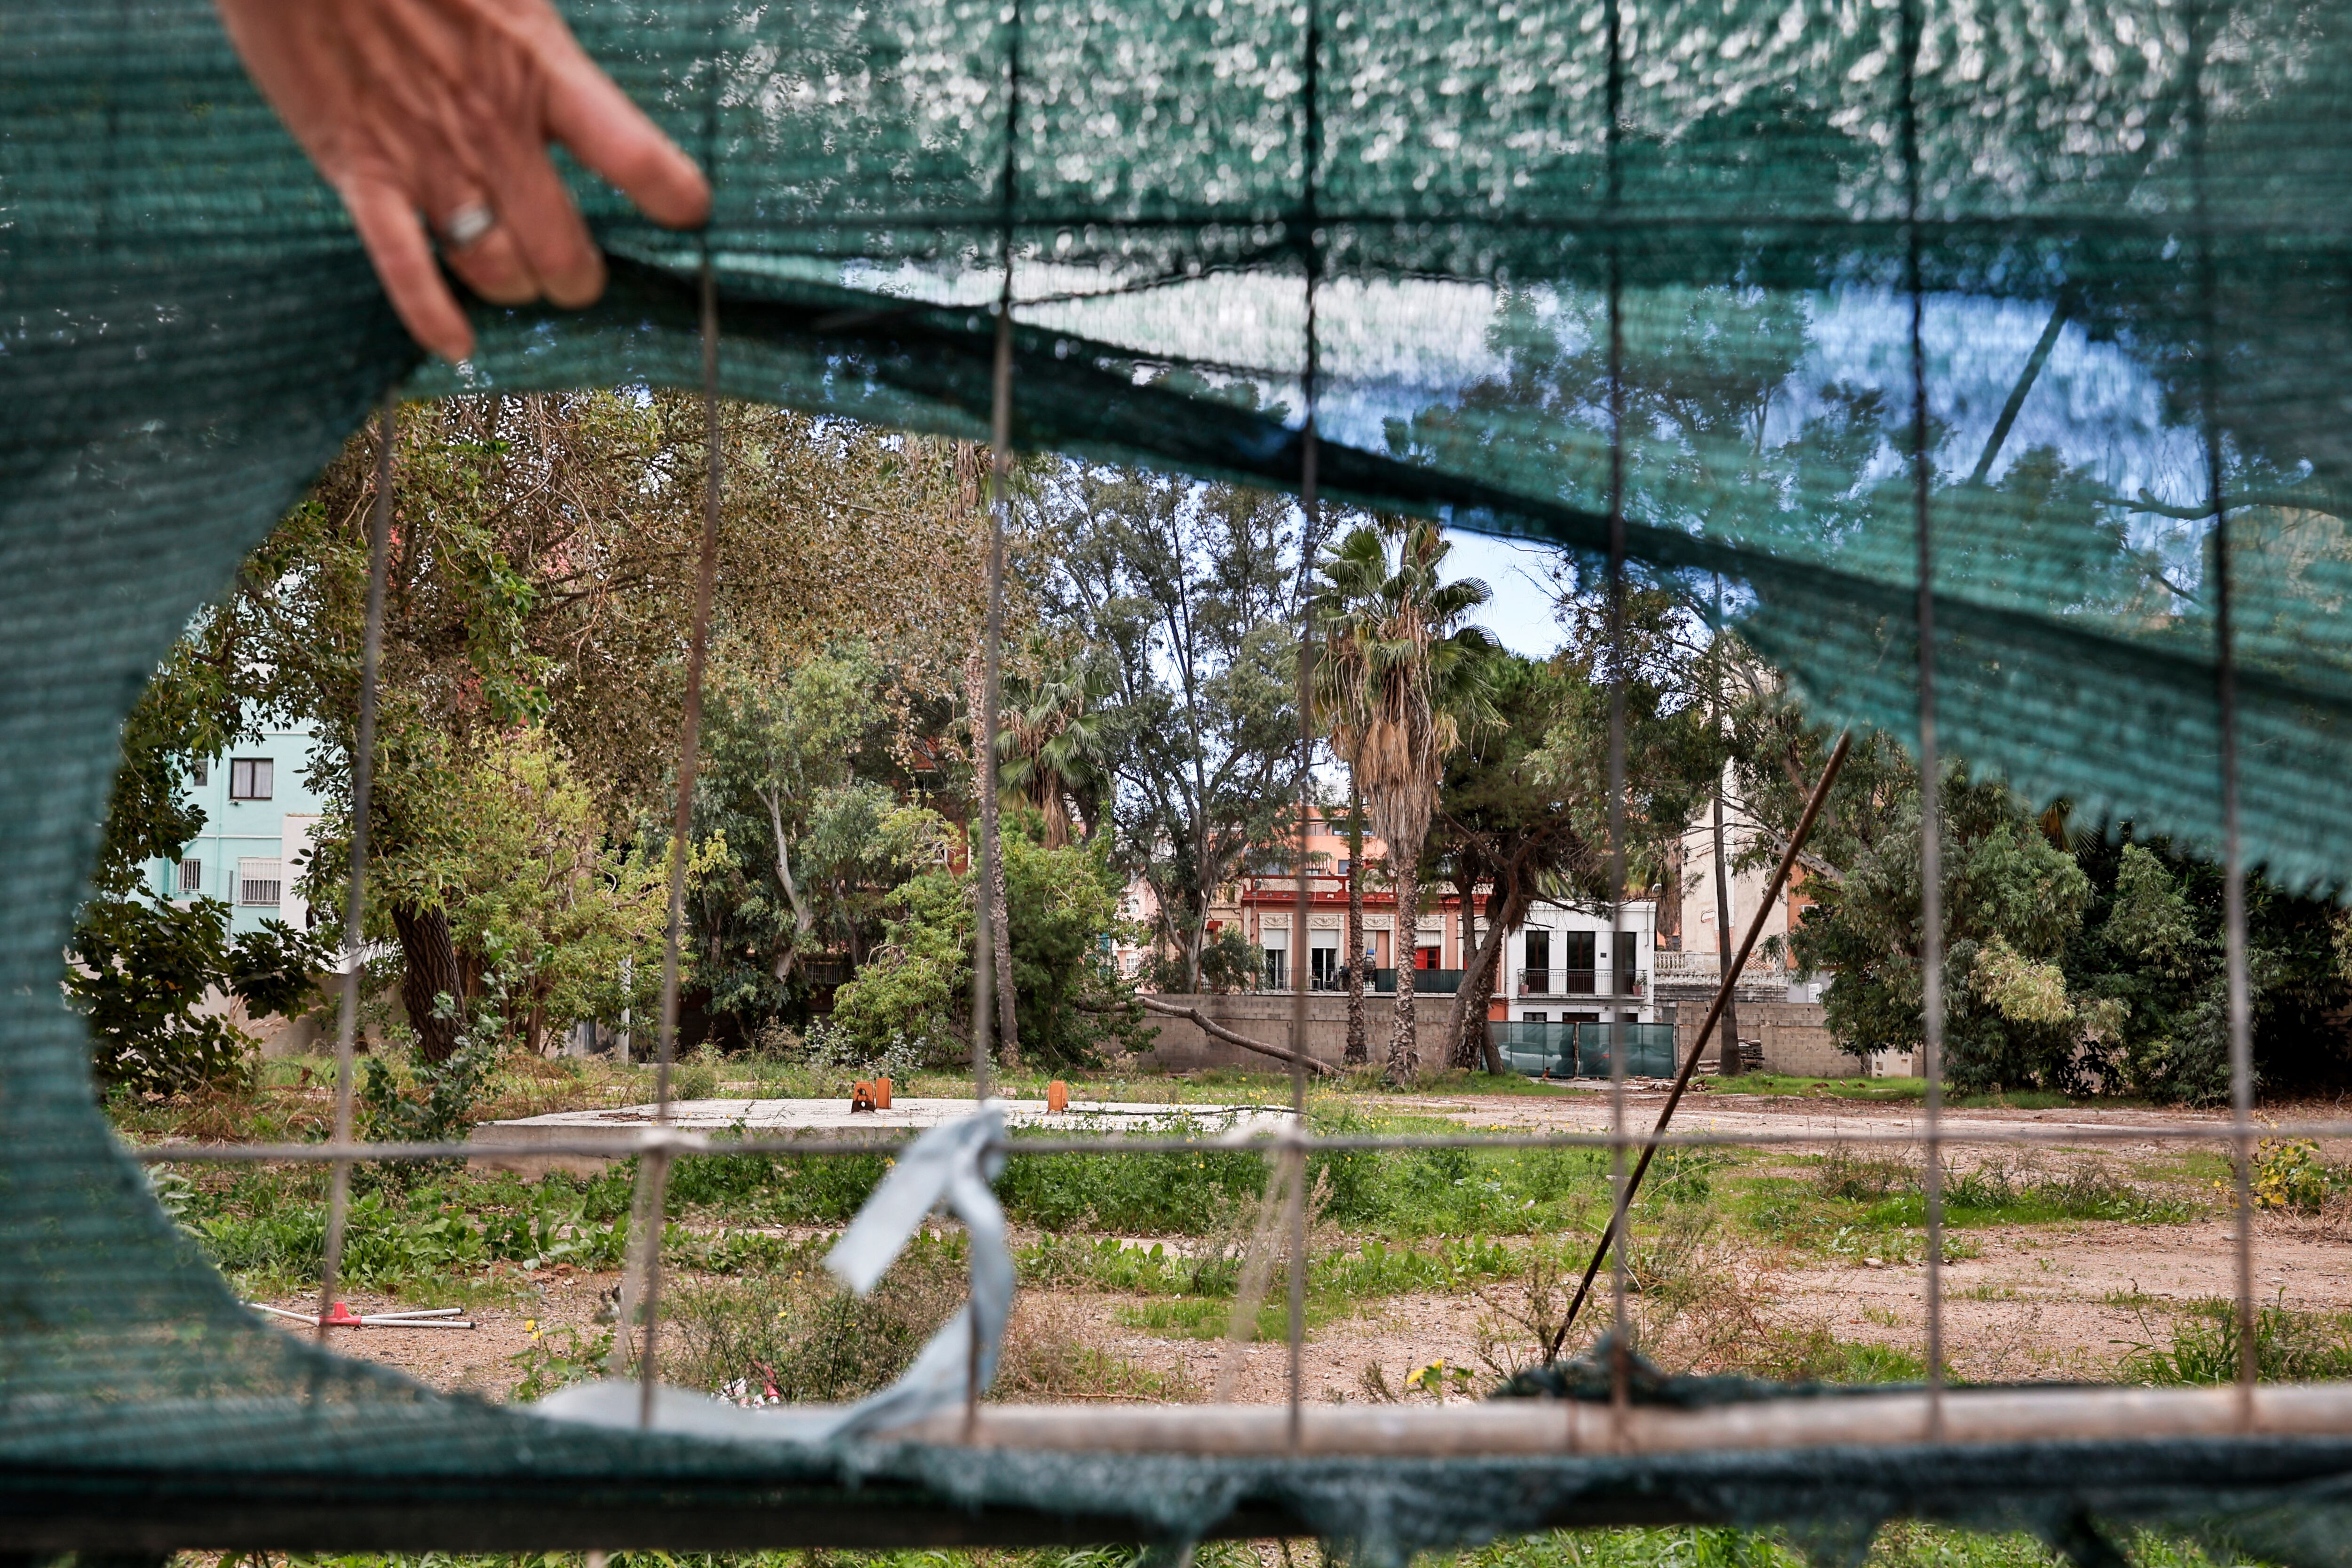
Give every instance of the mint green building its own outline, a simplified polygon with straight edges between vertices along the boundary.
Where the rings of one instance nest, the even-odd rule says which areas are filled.
[[[305,929],[311,911],[297,892],[322,805],[305,780],[316,741],[309,729],[269,729],[200,765],[187,793],[205,816],[205,827],[176,863],[156,858],[148,867],[149,886],[160,896],[176,900],[209,896],[231,906],[233,932],[254,931],[265,919],[277,919],[299,930]],[[321,910],[320,921],[336,920],[335,911]]]

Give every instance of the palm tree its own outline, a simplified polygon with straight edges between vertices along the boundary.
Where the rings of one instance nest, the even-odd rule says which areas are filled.
[[[1100,715],[1090,710],[1096,692],[1083,669],[1042,674],[1008,690],[1002,715],[999,745],[999,785],[1041,814],[1046,848],[1060,848],[1070,842],[1073,826],[1090,829],[1081,814],[1093,788],[1100,783],[1105,741]]]
[[[1440,572],[1451,547],[1433,522],[1383,521],[1352,529],[1319,563],[1314,621],[1321,644],[1315,700],[1336,752],[1346,763],[1374,833],[1386,843],[1397,910],[1393,950],[1398,979],[1393,1029],[1385,1076],[1400,1085],[1419,1076],[1412,966],[1418,923],[1418,865],[1435,805],[1444,761],[1468,732],[1495,721],[1486,689],[1486,662],[1497,646],[1488,633],[1464,619],[1491,597],[1486,584],[1473,578],[1444,582]]]

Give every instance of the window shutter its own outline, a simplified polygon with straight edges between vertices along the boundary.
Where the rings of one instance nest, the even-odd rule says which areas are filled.
[[[258,907],[276,907],[281,903],[282,879],[282,861],[275,858],[247,858],[238,861],[238,901],[241,905]]]

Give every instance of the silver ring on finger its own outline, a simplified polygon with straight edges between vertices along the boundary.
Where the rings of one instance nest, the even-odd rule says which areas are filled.
[[[454,250],[465,250],[478,243],[497,227],[499,219],[490,207],[481,202],[472,202],[458,207],[448,216],[443,226],[444,238]]]

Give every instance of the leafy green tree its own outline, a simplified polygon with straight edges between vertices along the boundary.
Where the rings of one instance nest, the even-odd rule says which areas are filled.
[[[1103,840],[1049,848],[1042,843],[1042,823],[1008,822],[1004,838],[1010,944],[1025,1042],[1043,1061],[1083,1066],[1111,1044],[1139,1049],[1145,1036],[1130,986],[1117,974],[1108,946],[1118,933],[1121,883]],[[877,1057],[903,1040],[940,1058],[969,1036],[965,1004],[971,984],[974,912],[971,858],[951,823],[923,807],[904,807],[886,821],[885,832],[908,875],[894,893],[884,941],[856,976],[837,994],[833,1020],[862,1048]]]
[[[1486,1026],[1502,942],[1539,896],[1605,909],[1610,900],[1607,688],[1593,662],[1597,650],[1572,647],[1542,662],[1500,652],[1488,665],[1487,681],[1497,718],[1447,760],[1433,835],[1435,858],[1454,882],[1465,910],[1479,914],[1477,941],[1446,1024],[1450,1065],[1470,1068],[1485,1054],[1492,1070],[1499,1070]],[[1675,688],[1649,678],[1641,661],[1632,661],[1624,698],[1627,797],[1623,820],[1628,888],[1657,889],[1667,867],[1667,854],[1715,771],[1717,753],[1698,708],[1675,705]]]
[[[1070,842],[1075,829],[1089,832],[1098,818],[1102,786],[1106,782],[1106,721],[1099,710],[1106,690],[1099,668],[1089,659],[1029,675],[1016,674],[1007,681],[1000,739],[999,780],[1002,787],[1041,817],[1045,847],[1057,849]]]
[[[334,963],[333,943],[268,920],[259,930],[231,939],[229,906],[211,898],[176,904],[149,889],[144,868],[152,858],[176,862],[206,822],[184,791],[192,765],[226,751],[251,730],[237,673],[184,640],[167,657],[127,721],[90,897],[80,910],[69,942],[65,987],[70,1002],[89,1019],[94,1037],[94,1070],[101,1082],[142,1092],[172,1092],[237,1078],[245,1071],[252,1041],[207,1003],[235,995],[255,1016],[296,1013],[311,1000],[314,974]]]
[[[1029,569],[1043,620],[1099,659],[1105,692],[1097,703],[1114,866],[1144,880],[1155,896],[1158,942],[1176,956],[1183,990],[1199,987],[1209,911],[1219,886],[1232,881],[1250,852],[1274,837],[1297,794],[1298,739],[1296,698],[1298,614],[1297,512],[1286,499],[1224,484],[1200,484],[1138,471],[1072,467],[1048,479],[1036,491],[1037,541]]]
[[[682,702],[708,442],[700,400],[633,392],[457,398],[401,409],[370,844],[390,858],[431,842],[477,761],[518,725],[543,725],[616,839],[635,839],[639,820],[666,820]],[[784,668],[856,634],[877,643],[897,685],[886,698],[912,711],[953,688],[953,666],[977,621],[971,532],[940,504],[948,464],[935,446],[761,407],[725,405],[716,434],[726,459],[715,624],[719,641],[751,668]],[[314,784],[330,803],[309,880],[321,897],[346,876],[349,788],[376,449],[373,431],[362,432],[249,562],[235,595],[199,621],[190,639],[226,669],[249,672],[270,710],[319,726]],[[469,1005],[483,971],[459,952],[450,912],[421,880],[410,886],[425,901],[385,903],[377,917],[398,943],[402,994],[423,1056],[446,1060],[467,1015],[437,1006],[442,994]]]
[[[895,804],[887,790],[859,771],[875,765],[887,715],[878,696],[883,672],[869,645],[851,643],[821,651],[773,676],[730,665],[713,672],[706,709],[706,759],[695,813],[700,834],[723,834],[729,849],[725,864],[697,890],[697,978],[709,989],[712,1012],[748,1023],[779,1014],[794,995],[793,976],[814,957],[845,946],[856,961],[875,911],[860,908],[881,819]]]
[[[1464,621],[1491,595],[1476,579],[1444,580],[1443,564],[1451,547],[1434,523],[1413,521],[1360,526],[1350,531],[1321,559],[1312,622],[1321,645],[1315,683],[1317,700],[1334,751],[1349,766],[1352,792],[1361,796],[1371,828],[1385,843],[1396,900],[1397,986],[1393,1028],[1385,1070],[1391,1081],[1408,1082],[1419,1076],[1412,958],[1419,908],[1419,868],[1446,759],[1469,733],[1495,721],[1486,669],[1496,647],[1488,633]]]
[[[2109,1010],[2097,1045],[2109,1084],[2153,1098],[2204,1104],[2227,1102],[2229,1091],[2227,1000],[2221,869],[2209,862],[2179,857],[2162,841],[2137,841],[2126,826],[2118,836],[2084,836],[2075,853],[2095,890],[2083,926],[2064,957],[2069,984]],[[2329,900],[2292,897],[2258,876],[2247,881],[2248,961],[2255,1073],[2265,1092],[2304,1094],[2341,1088],[2352,1067],[2352,920]]]
[[[1961,1089],[2042,1088],[2078,1092],[2087,1087],[2084,1038],[2108,1025],[2106,1013],[2069,984],[2060,961],[2089,910],[2092,885],[2072,857],[1999,782],[1976,782],[1957,763],[1948,773],[1942,796],[1945,931],[1946,1075]],[[1885,837],[1847,868],[1842,883],[1820,886],[1791,942],[1804,966],[1835,971],[1827,1005],[1829,1026],[1843,1048],[1860,1055],[1881,1049],[1914,1050],[1922,1043],[1918,806],[1916,792],[1892,813]]]
[[[538,1053],[548,1038],[585,1019],[616,1020],[625,1005],[643,1013],[655,998],[667,916],[667,861],[666,847],[636,851],[607,829],[593,797],[545,730],[529,727],[489,741],[452,784],[447,814],[426,833],[396,847],[371,865],[372,902],[379,910],[429,906],[444,910],[462,980],[433,1003],[448,1025],[482,1033],[467,1005],[483,999],[494,970],[504,1044]]]

